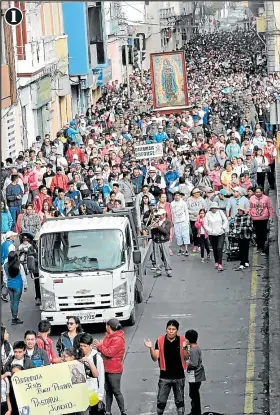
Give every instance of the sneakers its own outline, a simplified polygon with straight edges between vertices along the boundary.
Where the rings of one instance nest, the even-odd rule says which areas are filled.
[[[215,269],[218,269],[219,265],[218,263],[215,263]]]
[[[260,255],[262,256],[266,256],[266,253],[265,252],[261,252]]]
[[[189,253],[187,249],[184,254],[187,258],[189,255]]]
[[[250,266],[249,263],[245,263],[245,266],[246,268]]]
[[[9,301],[7,295],[2,294],[1,296],[1,300],[5,302],[8,302]]]
[[[204,263],[204,258],[201,258],[201,263]]]
[[[182,254],[182,250],[180,248],[178,251],[178,254],[176,255],[181,256]]]
[[[167,272],[167,277],[171,278],[172,277],[172,273],[171,272]]]
[[[172,256],[173,256],[173,252],[170,248],[169,250],[169,255]]]
[[[223,271],[223,267],[220,263],[218,266],[218,271]]]
[[[153,266],[149,269],[153,270],[156,270],[157,269],[155,265],[151,265]]]
[[[245,267],[242,265],[241,265],[235,269],[236,271],[243,270]]]
[[[210,260],[211,258],[210,252],[208,255],[207,253],[207,260]]]
[[[23,324],[23,321],[18,318],[14,318],[13,320],[12,318],[12,325]]]
[[[39,299],[35,299],[35,305],[37,306],[41,306],[41,300]]]
[[[199,252],[199,248],[196,246],[194,246],[193,251],[193,253]]]

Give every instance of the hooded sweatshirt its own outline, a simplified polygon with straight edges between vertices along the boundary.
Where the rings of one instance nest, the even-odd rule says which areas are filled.
[[[270,199],[265,195],[261,195],[263,196],[259,198],[254,195],[250,198],[249,216],[250,215],[253,221],[262,220],[272,219],[273,217],[273,210],[272,205]]]
[[[125,350],[125,345],[124,330],[118,330],[110,334],[106,333],[105,337],[102,344],[98,345],[97,349],[101,354],[103,358],[105,371],[107,373],[123,373],[123,361]]]

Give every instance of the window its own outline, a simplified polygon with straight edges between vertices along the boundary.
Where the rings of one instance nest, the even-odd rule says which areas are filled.
[[[74,272],[112,270],[120,266],[124,260],[124,241],[123,234],[120,230],[112,229],[94,229],[96,230],[60,232],[42,235],[40,242],[40,263],[43,270],[53,273],[62,272]]]

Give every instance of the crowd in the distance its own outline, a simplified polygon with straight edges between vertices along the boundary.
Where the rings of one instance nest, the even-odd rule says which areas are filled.
[[[151,74],[145,70],[142,81],[137,70],[130,77],[130,99],[127,94],[127,85],[113,81],[104,88],[102,97],[84,114],[79,114],[52,137],[46,132],[44,137],[37,137],[30,148],[20,152],[15,160],[8,158],[1,166],[2,300],[7,301],[9,294],[13,324],[22,324],[18,311],[22,290],[27,289],[26,268],[26,255],[31,250],[36,257],[36,236],[46,220],[62,216],[101,214],[117,209],[135,206],[138,233],[146,236],[151,228],[154,243],[163,242],[160,253],[151,259],[157,275],[161,274],[162,260],[168,276],[172,276],[172,243],[175,238],[179,254],[188,256],[191,242],[193,252],[200,253],[201,262],[210,261],[212,245],[214,265],[219,271],[223,270],[223,253],[230,246],[231,237],[236,240],[240,254],[239,271],[249,266],[249,246],[252,239],[261,254],[265,255],[265,244],[273,211],[267,191],[275,188],[275,127],[270,124],[270,105],[279,94],[280,82],[276,74],[266,75],[266,61],[261,40],[254,31],[237,31],[226,35],[220,33],[197,35],[186,46],[188,86],[192,108],[166,115],[152,110]],[[161,143],[163,147],[163,156],[157,159],[135,159],[135,145]],[[40,305],[40,286],[35,278],[36,304]],[[21,361],[27,353],[23,342],[20,342],[22,354]],[[20,246],[16,248],[15,240],[20,236]]]

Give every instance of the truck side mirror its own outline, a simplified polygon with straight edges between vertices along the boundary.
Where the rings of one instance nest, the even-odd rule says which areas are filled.
[[[36,272],[35,259],[33,256],[28,256],[27,259],[27,267],[28,269],[31,273],[35,273]]]
[[[137,251],[133,251],[133,260],[134,264],[138,265],[141,264],[141,251],[139,250],[135,250]]]

